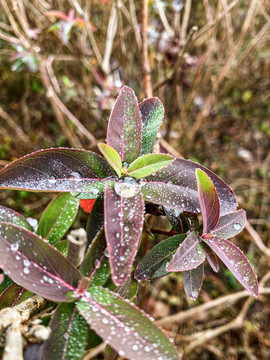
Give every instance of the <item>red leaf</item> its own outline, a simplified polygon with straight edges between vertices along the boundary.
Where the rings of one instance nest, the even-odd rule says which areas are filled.
[[[256,276],[253,269],[248,260],[239,248],[232,243],[228,240],[217,237],[214,237],[206,242],[209,246],[217,255],[221,260],[228,268],[239,282],[240,282],[252,296],[257,297],[258,295],[258,284]]]
[[[205,259],[205,254],[203,249],[198,239],[196,232],[191,232],[179,247],[166,269],[166,270],[170,272],[177,271],[184,271],[191,270],[198,267]]]
[[[69,302],[73,300],[68,294],[75,291],[79,282],[82,277],[81,273],[74,267],[72,263],[53,247],[35,234],[23,228],[6,223],[0,222],[0,251],[1,255],[0,266],[14,282],[31,291],[50,300],[55,301]]]
[[[235,195],[230,187],[221,179],[215,174],[211,171],[203,166],[194,162],[188,160],[176,158],[174,162],[163,170],[159,171],[156,175],[152,175],[146,178],[147,181],[162,182],[170,182],[175,185],[177,185],[190,190],[195,190],[197,193],[196,169],[200,169],[204,171],[209,177],[213,183],[216,189],[219,198],[220,204],[220,216],[222,216],[232,212],[237,208],[237,203]]]
[[[144,204],[142,194],[139,193],[133,197],[124,198],[118,195],[112,187],[106,185],[104,202],[105,218],[105,231],[108,248],[113,281],[114,281],[116,285],[123,285],[129,276],[131,267],[137,250],[137,246],[141,235],[144,219]]]
[[[81,199],[80,202],[80,207],[85,211],[83,212],[90,213],[91,213],[93,207],[95,203],[96,199],[88,199],[90,200],[85,199]]]
[[[121,161],[124,162],[130,163],[139,157],[141,151],[142,131],[142,125],[140,113],[137,99],[133,90],[126,86],[124,86],[121,90],[117,98],[110,116],[107,132],[107,144],[114,148],[121,156]]]
[[[211,233],[212,234],[219,237],[226,239],[231,238],[235,236],[242,231],[245,225],[246,221],[246,212],[242,209],[226,215],[220,218],[215,228]]]
[[[46,191],[69,192],[75,191],[86,192],[91,184],[109,176],[114,176],[114,172],[104,158],[92,152],[84,150],[79,150],[63,148],[53,149],[41,150],[23,157],[11,163],[0,171],[0,188],[6,188],[21,189],[37,191]]]
[[[201,211],[203,222],[203,234],[207,234],[214,229],[218,222],[220,213],[220,205],[218,195],[214,186],[212,182],[208,176],[201,169],[197,169],[196,171],[198,191],[199,198]]]

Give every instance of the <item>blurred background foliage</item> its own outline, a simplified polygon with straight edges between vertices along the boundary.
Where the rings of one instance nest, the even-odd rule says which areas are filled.
[[[141,0],[0,0],[0,167],[28,153],[43,148],[65,146],[95,150],[98,141],[104,141],[109,114],[120,88],[125,84],[133,88],[140,101],[152,93],[164,102],[165,112],[161,145],[169,152],[201,163],[220,175],[236,192],[240,206],[247,211],[249,222],[246,229],[233,241],[246,252],[259,277],[265,284],[270,276],[269,206],[270,73],[270,2],[266,0],[169,0]],[[261,295],[258,301],[248,299],[232,300],[211,311],[203,311],[178,323],[166,325],[176,342],[185,352],[186,359],[262,359],[270,359],[270,307],[267,295]],[[222,268],[218,277],[206,267],[204,285],[199,299],[194,303],[184,295],[181,274],[173,275],[154,282],[141,290],[141,305],[155,317],[162,318],[241,290],[229,271]],[[0,191],[1,204],[22,212],[25,216],[38,217],[53,195],[10,191]],[[147,37],[148,58],[142,56],[142,35]],[[83,226],[86,217],[81,212],[74,226]],[[145,3],[148,10],[148,22],[142,10]],[[243,317],[237,322],[233,322],[244,308]],[[147,87],[144,82],[150,74],[151,83]],[[215,330],[210,339],[206,341],[210,329]],[[158,218],[157,225],[162,228],[162,221]],[[199,336],[202,340],[196,343]]]

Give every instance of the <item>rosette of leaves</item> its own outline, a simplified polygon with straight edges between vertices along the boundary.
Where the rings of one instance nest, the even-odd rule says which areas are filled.
[[[198,296],[203,282],[204,264],[205,258],[215,272],[219,272],[219,265],[216,254],[232,273],[235,277],[246,289],[253,296],[258,297],[258,284],[256,276],[253,269],[248,260],[239,248],[228,240],[241,232],[245,225],[246,219],[246,215],[244,210],[238,210],[220,217],[220,200],[214,185],[205,172],[200,169],[196,170],[198,193],[203,225],[202,227],[198,222],[187,235],[183,234],[174,236],[163,241],[154,247],[144,258],[139,264],[135,273],[135,277],[139,280],[148,280],[164,276],[171,272],[182,271],[183,275],[184,288],[188,296],[194,299]]]
[[[235,210],[238,205],[233,191],[218,177],[209,170],[191,161],[180,159],[164,154],[150,154],[159,128],[162,122],[164,111],[162,103],[156,98],[149,98],[139,104],[133,90],[124,86],[120,92],[112,111],[108,125],[106,144],[99,144],[99,148],[104,157],[90,151],[63,148],[42,150],[31,154],[17,160],[5,167],[0,173],[0,188],[19,189],[38,191],[71,192],[81,199],[93,199],[99,196],[104,197],[104,218],[105,232],[113,280],[116,285],[122,285],[128,279],[141,234],[144,220],[144,201],[193,213],[200,212],[195,170],[199,168],[206,172],[213,181],[221,203],[220,214],[225,215]]]

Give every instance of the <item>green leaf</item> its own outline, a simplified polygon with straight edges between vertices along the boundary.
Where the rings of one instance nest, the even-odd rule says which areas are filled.
[[[103,143],[99,143],[101,144],[98,144],[98,147],[101,152],[111,166],[118,176],[119,177],[121,176],[122,164],[121,158],[117,151],[115,149],[108,145]]]
[[[86,230],[87,236],[87,249],[88,249],[90,245],[99,234],[102,229],[103,229],[104,225],[104,199],[102,196],[98,196],[96,200],[88,219],[87,224]]]
[[[37,229],[37,234],[43,238],[49,240],[50,244],[54,244],[60,240],[64,235],[73,223],[77,213],[79,205],[79,199],[75,197],[69,193],[62,193],[54,198],[48,206],[43,213]]]
[[[133,161],[130,165],[128,169],[128,174],[133,177],[138,179],[143,178],[152,174],[166,167],[171,164],[174,160],[173,156],[162,154],[148,154],[140,157]]]
[[[67,257],[68,249],[68,245],[69,241],[67,240],[64,240],[57,242],[54,246],[60,253],[66,257]]]
[[[0,298],[0,310],[7,307],[11,307],[16,305],[22,302],[28,298],[33,294],[15,283],[13,283],[10,285],[1,293]]]
[[[147,280],[159,278],[169,274],[166,268],[179,246],[184,240],[186,237],[185,233],[182,235],[177,235],[162,241],[150,250],[147,254],[141,261],[138,266],[135,272],[135,278],[140,281],[141,280]]]
[[[142,123],[142,136],[141,155],[150,153],[152,148],[159,128],[162,122],[164,115],[164,108],[162,102],[157,98],[150,98],[143,101],[139,106],[141,115]]]
[[[67,304],[63,303],[58,305],[51,322],[50,327],[52,330],[50,338],[45,342],[44,349],[44,359],[49,360],[61,359],[62,360],[81,360],[83,355],[88,331],[88,326],[86,322],[76,309],[75,303]]]
[[[98,287],[91,287],[88,291],[90,296],[85,296],[78,302],[77,307],[79,311],[91,328],[97,332],[120,356],[133,360],[142,360],[140,359],[155,360],[159,359],[168,360],[179,360],[179,356],[167,337],[163,333],[149,318],[142,310],[131,304],[116,294],[104,288]]]

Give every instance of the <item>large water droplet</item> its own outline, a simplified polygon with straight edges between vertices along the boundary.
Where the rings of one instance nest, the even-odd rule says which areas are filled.
[[[235,223],[233,226],[235,230],[240,230],[241,228],[241,224],[239,223]]]
[[[121,180],[115,183],[115,187],[114,187],[117,194],[125,198],[128,198],[136,196],[139,192],[140,190],[140,186],[136,181],[136,180],[130,177],[125,177],[124,180]]]

